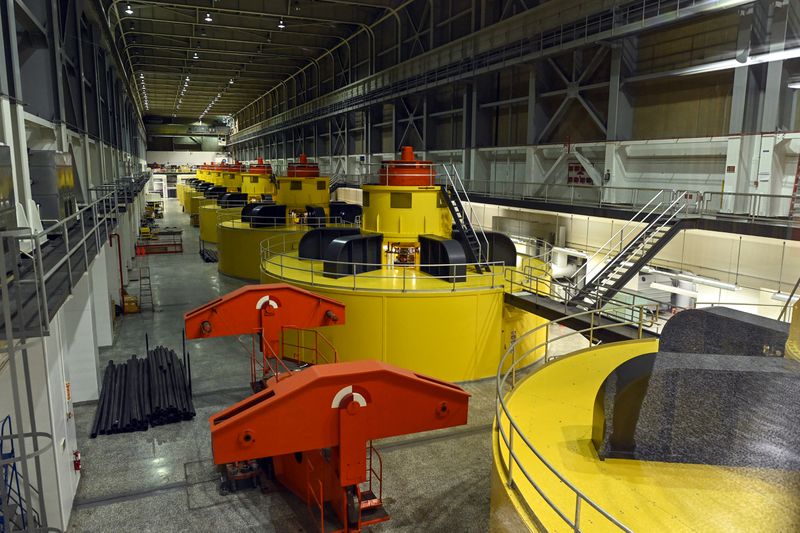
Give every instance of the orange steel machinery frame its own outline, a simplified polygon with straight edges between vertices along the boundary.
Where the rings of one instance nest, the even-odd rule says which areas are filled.
[[[457,386],[376,361],[359,361],[314,365],[297,372],[276,373],[264,381],[264,390],[210,417],[213,458],[216,465],[248,465],[256,461],[285,487],[318,511],[320,531],[357,532],[367,525],[389,520],[382,499],[382,464],[371,440],[463,425],[467,422],[469,394]],[[267,346],[279,336],[281,323],[299,322],[310,328],[316,323],[343,323],[345,310],[340,303],[288,285],[247,286],[185,315],[187,336],[193,338],[240,334],[260,328]],[[234,313],[227,322],[221,315]]]
[[[245,286],[189,312],[184,315],[187,339],[199,339],[234,335],[251,334],[258,338],[262,359],[257,363],[255,348],[251,354],[251,385],[255,391],[261,390],[267,378],[279,375],[281,370],[289,371],[283,360],[282,341],[287,330],[294,330],[298,335],[315,327],[345,324],[345,306],[338,301],[320,296],[287,284],[266,284]],[[329,360],[314,347],[314,361],[303,361],[298,357],[294,362],[301,363],[335,362],[337,358],[336,351],[323,336],[323,343],[331,347],[333,361]],[[321,334],[314,332],[316,346]],[[300,352],[304,351],[302,346],[294,346]],[[258,370],[259,365],[261,369],[260,376]]]

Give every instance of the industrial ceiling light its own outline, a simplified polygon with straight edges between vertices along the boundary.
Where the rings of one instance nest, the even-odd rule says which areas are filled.
[[[213,22],[213,20],[210,14],[211,13],[206,13],[204,20],[204,21],[208,23]]]
[[[788,294],[778,291],[780,292],[773,293],[770,298],[773,300],[783,302],[788,302],[790,298]],[[794,294],[791,298],[792,304],[800,298],[800,294]]]
[[[232,77],[229,81],[229,84],[232,84],[230,85],[234,84],[234,81]]]
[[[796,78],[794,79],[790,79],[787,85],[789,89],[800,90],[800,78]]]
[[[144,78],[143,72],[142,74],[141,72],[139,77],[141,78]]]
[[[281,18],[279,22],[277,27],[282,30],[283,29],[286,27],[284,23],[284,20]]]
[[[131,15],[134,13],[130,4],[127,4],[125,11],[125,12],[127,15]]]
[[[196,52],[194,52],[193,57],[194,59],[198,59],[198,53]]]
[[[650,283],[650,288],[667,292],[695,298],[699,296],[698,292],[674,286],[656,282]]]

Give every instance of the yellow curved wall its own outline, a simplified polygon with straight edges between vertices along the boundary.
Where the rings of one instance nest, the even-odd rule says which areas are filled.
[[[184,212],[189,212],[190,207],[191,197],[197,194],[194,188],[190,186],[185,186],[183,190],[183,194],[181,203],[183,207]]]
[[[434,234],[449,238],[452,234],[452,217],[448,208],[442,201],[440,187],[378,186],[363,186],[363,203],[362,228],[366,231],[383,233],[384,241],[405,240],[416,242],[420,234]],[[411,202],[409,207],[392,207],[393,195],[395,195],[395,202],[408,199],[409,193]]]
[[[337,349],[340,361],[376,359],[447,381],[470,381],[495,375],[501,356],[507,348],[513,331],[520,335],[545,321],[537,316],[504,305],[502,290],[430,293],[347,291],[294,283],[300,287],[340,301],[347,306],[347,324],[320,329]],[[262,271],[261,280],[266,283],[278,283],[286,281],[270,277]],[[538,342],[543,342],[547,333],[543,330]]]
[[[240,207],[221,209],[217,204],[211,205],[201,206],[199,211],[200,239],[207,243],[218,243],[218,226],[220,214],[227,219],[232,219],[241,213],[242,208]]]
[[[289,233],[297,230],[285,226],[276,228],[250,228],[248,224],[237,220],[220,223],[217,227],[217,237],[218,269],[220,273],[237,278],[255,281],[260,280],[260,245],[262,241],[285,233]]]
[[[192,215],[198,215],[201,202],[206,199],[203,194],[198,194],[194,191],[189,197],[189,207],[188,212]]]

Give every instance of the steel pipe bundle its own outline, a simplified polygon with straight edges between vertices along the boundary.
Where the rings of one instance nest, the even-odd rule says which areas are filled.
[[[184,364],[173,351],[161,346],[148,351],[148,357],[144,359],[133,356],[124,363],[116,364],[110,360],[104,374],[103,383],[91,435],[93,439],[99,434],[111,434],[147,430],[149,426],[154,426],[191,419],[196,415],[191,395],[191,385]]]

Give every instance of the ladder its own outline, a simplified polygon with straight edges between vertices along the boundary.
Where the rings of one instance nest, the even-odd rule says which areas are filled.
[[[448,183],[441,186],[441,191],[455,224],[466,244],[465,249],[468,261],[474,264],[475,270],[479,273],[491,270],[486,263],[489,258],[489,249],[488,240],[480,225],[477,231],[473,225],[461,199],[462,196],[469,202],[466,191],[455,167],[450,170],[445,164],[444,168]]]
[[[680,230],[680,220],[677,215],[685,208],[685,192],[679,192],[670,203],[662,202],[655,203],[641,219],[637,221],[637,217],[645,212],[645,207],[605,244],[590,260],[601,252],[601,250],[618,237],[624,238],[624,228],[635,223],[647,222],[646,227],[642,230],[615,255],[606,264],[605,260],[612,254],[610,249],[601,260],[600,271],[590,280],[585,270],[583,279],[584,284],[569,300],[568,304],[581,307],[599,308],[620,291]],[[583,266],[588,269],[589,261]]]
[[[152,295],[152,289],[150,277],[150,270],[148,266],[139,268],[139,298],[138,298],[140,310],[144,310],[146,306],[152,311],[154,311],[154,305]]]
[[[35,510],[30,516],[20,489],[20,481],[21,477],[18,471],[16,461],[2,465],[2,484],[0,488],[0,533],[17,530],[25,530],[28,526],[29,517],[36,527],[41,523]],[[11,415],[4,418],[0,424],[0,460],[6,461],[15,457],[14,439],[6,438],[13,434]],[[31,485],[31,491],[36,492]]]

